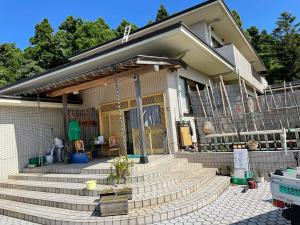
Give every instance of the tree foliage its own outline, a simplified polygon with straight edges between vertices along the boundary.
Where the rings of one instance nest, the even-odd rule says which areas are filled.
[[[69,16],[60,24],[56,33],[47,19],[43,20],[35,26],[35,31],[33,36],[29,39],[30,45],[22,51],[15,46],[15,44],[9,43],[0,45],[0,87],[14,82],[25,77],[29,76],[60,65],[67,62],[68,57],[76,53],[84,50],[104,43],[112,39],[123,35],[124,30],[127,25],[131,24],[131,31],[135,31],[138,27],[126,20],[122,21],[115,31],[101,18],[99,18],[94,21],[86,21],[80,18]]]
[[[157,12],[156,18],[156,22],[161,20],[169,16],[169,14],[166,9],[164,5],[162,4],[161,3],[160,7]]]
[[[265,64],[268,70],[266,77],[270,84],[276,83],[284,81],[292,81],[300,78],[300,42],[299,23],[296,23],[296,18],[289,13],[283,12],[276,22],[276,26],[272,33],[269,34],[266,30],[259,31],[257,27],[253,26],[247,29],[246,32],[252,44]]]
[[[36,61],[31,60],[25,58],[23,52],[18,48],[16,48],[15,44],[7,43],[9,44],[1,44],[0,47],[0,85],[6,85],[14,82],[25,77],[33,75],[33,74],[42,72],[44,70],[39,66],[38,66]]]
[[[233,10],[232,13],[232,15],[239,26],[242,27],[243,23],[239,14],[236,10]]]
[[[123,36],[125,29],[125,27],[131,25],[131,32],[132,32],[138,29],[138,28],[135,24],[131,23],[125,19],[124,18],[118,27],[117,26],[116,32],[116,36],[121,37]]]

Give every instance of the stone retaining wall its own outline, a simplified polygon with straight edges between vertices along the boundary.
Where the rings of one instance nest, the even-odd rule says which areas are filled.
[[[255,151],[249,152],[250,169],[254,172],[258,171],[256,170],[261,170],[266,178],[268,177],[268,173],[274,171],[279,168],[293,167],[297,167],[296,161],[294,157],[294,153],[298,152],[300,155],[300,150],[289,150],[287,154],[283,151]],[[233,166],[233,162],[234,160],[233,156],[233,152],[202,152],[192,153],[182,152],[178,152],[176,155],[177,158],[188,158],[188,161],[192,163],[202,163],[203,167],[212,168],[218,168],[222,166]]]

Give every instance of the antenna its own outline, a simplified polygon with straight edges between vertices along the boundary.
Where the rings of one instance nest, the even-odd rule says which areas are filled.
[[[131,28],[131,23],[129,26],[128,24],[125,28],[123,36],[122,43],[123,43],[127,42],[130,34]]]

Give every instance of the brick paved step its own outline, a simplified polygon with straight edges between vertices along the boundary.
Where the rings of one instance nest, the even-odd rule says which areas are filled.
[[[21,171],[24,173],[41,173],[62,174],[81,174],[79,173],[88,174],[109,174],[111,170],[110,169],[111,164],[113,161],[113,159],[109,160],[105,159],[98,160],[92,161],[86,164],[71,164],[57,163],[50,165],[46,165],[41,167],[29,168],[25,168]],[[181,160],[179,159],[175,159],[173,155],[168,155],[164,156],[149,156],[150,159],[156,159],[154,160],[150,160],[150,164],[139,164],[137,159],[132,159],[135,163],[134,167],[133,172],[137,171],[137,172],[141,171],[142,172],[148,170],[157,166],[163,164],[167,163],[173,160]],[[186,162],[186,159],[182,160]]]
[[[98,196],[98,191],[112,187],[113,186],[105,185],[97,185],[96,189],[94,191],[90,191],[86,189],[86,184],[82,183],[74,183],[52,182],[34,181],[20,180],[6,180],[0,182],[0,187],[4,188],[22,190],[34,191],[41,192],[45,192],[61,194],[73,195],[86,196]]]
[[[186,177],[175,185],[170,187],[159,189],[155,191],[151,191],[139,194],[134,194],[132,199],[129,203],[129,207],[130,209],[146,207],[152,206],[172,201],[181,198],[194,192],[198,190],[210,180],[214,177],[216,173],[216,169],[212,169],[206,168],[190,174],[190,176]]]
[[[97,224],[101,225],[109,224],[134,225],[149,224],[162,221],[190,213],[199,209],[213,201],[226,189],[229,184],[229,177],[216,177],[211,180],[201,189],[189,195],[177,200],[154,207],[150,207],[132,210],[127,215],[111,217],[97,217],[97,213],[87,212],[56,208],[11,201],[9,200],[0,200],[0,214],[1,214],[41,224],[55,224],[81,225],[86,224],[93,225]]]
[[[9,176],[9,179],[24,180],[38,181],[57,182],[79,183],[84,183],[89,180],[96,180],[98,184],[107,184],[107,180],[108,174],[59,174],[55,173],[53,174],[45,173],[47,174],[41,173],[20,173],[18,174]],[[158,170],[151,172],[137,175],[133,175],[127,178],[129,183],[136,182],[143,182],[153,180],[158,178],[161,176],[162,172]]]
[[[80,211],[88,211],[90,212],[95,210],[99,210],[97,206],[98,206],[98,197],[80,196],[53,193],[37,192],[35,191],[19,190],[3,188],[0,188],[0,199],[26,203],[30,204],[46,206],[58,208],[75,210]]]
[[[177,200],[166,203],[152,207],[148,207],[144,208],[134,209],[130,211],[129,216],[137,218],[136,224],[150,224],[163,221],[185,215],[194,212],[216,200],[230,185],[230,177],[216,176],[207,183],[207,184],[197,191]]]
[[[156,191],[157,190],[166,188],[176,184],[176,183],[180,181],[191,174],[192,173],[196,172],[203,168],[202,164],[194,163],[196,164],[190,163],[188,163],[183,167],[172,169],[171,169],[166,173],[158,178],[154,180],[144,182],[134,183],[132,186],[134,193],[137,194],[148,192]]]
[[[187,174],[186,171],[192,172],[195,171],[194,168],[202,168],[202,164],[197,164],[187,163],[182,165],[173,167],[167,167],[165,173],[162,177],[162,170],[156,170],[151,172],[138,175],[131,175],[128,179],[128,183],[134,183],[137,192],[141,192],[145,191],[145,187],[147,187],[147,190],[151,190],[154,188],[159,188],[167,186],[166,184],[174,184],[176,180],[180,180]],[[108,174],[61,174],[27,173],[20,173],[18,174],[9,176],[9,179],[20,180],[42,181],[51,182],[56,182],[79,183],[84,183],[89,180],[96,180],[98,184],[108,184],[107,180]],[[155,184],[160,183],[160,186]]]
[[[62,171],[57,172],[51,174],[49,169],[46,174],[41,172],[38,173],[34,171],[42,171],[42,169],[36,168],[32,169],[40,169],[38,170],[33,170],[34,173],[27,172],[9,176],[9,179],[26,180],[40,181],[55,182],[84,183],[88,180],[96,180],[98,184],[107,184],[107,180],[108,174],[84,173],[73,173],[69,172],[66,174],[61,173]],[[172,170],[182,168],[182,170],[186,168],[189,163],[185,160],[170,159],[165,163],[157,165],[152,170],[148,168],[147,170],[143,171],[142,170],[138,171],[133,171],[130,177],[128,177],[128,182],[131,183],[144,182],[158,179],[163,173],[167,173]]]

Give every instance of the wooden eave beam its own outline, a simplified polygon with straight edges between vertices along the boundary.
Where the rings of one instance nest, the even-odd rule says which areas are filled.
[[[127,78],[133,75],[140,75],[154,70],[153,65],[147,65],[138,68],[129,70],[124,72],[114,74],[114,75],[109,76],[97,79],[79,84],[67,87],[57,90],[48,93],[49,98],[50,97],[55,97],[60,96],[64,94],[72,93],[78,91],[84,90],[100,86],[105,84],[106,83],[110,83],[117,79],[126,78]]]

